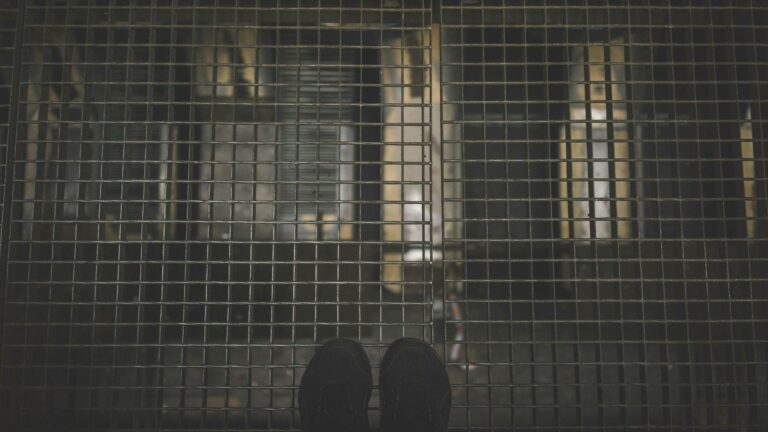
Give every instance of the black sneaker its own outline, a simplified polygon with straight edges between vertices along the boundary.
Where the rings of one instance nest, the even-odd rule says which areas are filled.
[[[379,380],[382,405],[381,427],[383,432],[406,432],[410,431],[429,432],[443,432],[447,430],[451,404],[451,393],[448,376],[444,366],[430,346],[421,340],[409,338],[403,338],[394,342],[387,351],[382,362]]]
[[[298,396],[302,427],[304,431],[313,432],[359,432],[368,430],[368,420],[367,409],[372,387],[371,366],[361,345],[355,341],[344,339],[334,339],[321,346],[311,360],[302,378]]]

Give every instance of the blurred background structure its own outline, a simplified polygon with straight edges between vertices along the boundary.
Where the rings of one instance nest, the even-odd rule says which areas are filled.
[[[317,346],[333,336],[360,339],[376,368],[387,344],[404,335],[432,342],[447,363],[454,393],[453,430],[694,430],[761,431],[768,429],[768,30],[768,3],[757,0],[662,2],[647,0],[216,0],[0,0],[0,427],[4,430],[298,430],[296,393],[303,369]],[[378,426],[376,392],[369,415]]]

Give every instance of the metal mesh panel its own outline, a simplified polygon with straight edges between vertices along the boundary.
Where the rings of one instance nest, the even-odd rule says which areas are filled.
[[[444,183],[459,185],[443,200],[463,208],[461,216],[444,221],[462,226],[445,234],[445,289],[447,304],[464,312],[448,320],[448,332],[462,335],[448,363],[464,371],[455,378],[454,426],[461,428],[567,430],[571,429],[758,430],[766,426],[766,260],[764,142],[754,131],[763,128],[766,86],[765,5],[759,2],[720,3],[580,2],[443,1],[441,13],[443,107],[457,112],[442,127],[460,128],[458,156],[442,158],[444,166],[459,165],[464,173],[459,179],[443,178]]]
[[[759,1],[658,3],[649,1],[395,0],[23,1],[0,3],[0,158],[2,209],[0,348],[0,426],[5,430],[298,430],[297,385],[314,349],[332,336],[359,339],[376,369],[388,344],[402,335],[427,339],[444,356],[453,388],[452,430],[704,430],[764,430],[768,424],[768,203],[766,121],[768,105],[768,7]],[[375,390],[369,416],[378,427],[378,396]]]
[[[3,308],[2,393],[9,430],[94,429],[298,429],[295,395],[301,372],[317,345],[336,335],[361,339],[373,359],[391,342],[404,335],[431,339],[429,194],[410,194],[406,204],[401,189],[429,190],[429,115],[428,83],[406,77],[428,74],[428,61],[414,66],[402,61],[428,53],[431,9],[417,2],[376,7],[358,2],[249,1],[231,2],[50,2],[26,1],[17,144],[14,151],[13,195]],[[427,252],[427,258],[409,259],[408,270],[423,276],[403,290],[404,253],[414,248]],[[418,116],[394,118],[406,103],[419,110]],[[380,275],[385,265],[394,278],[384,284]],[[406,220],[401,216],[405,205],[418,207]],[[383,153],[407,153],[407,159],[387,158]],[[381,73],[387,74],[386,95]]]

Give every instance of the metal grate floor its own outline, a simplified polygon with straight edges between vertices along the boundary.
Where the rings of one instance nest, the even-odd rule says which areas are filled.
[[[453,391],[451,430],[684,430],[761,431],[768,428],[768,36],[768,5],[758,0],[679,2],[591,0],[312,0],[0,0],[0,430],[298,430],[297,388],[314,349],[332,336],[359,339],[376,369],[389,343],[404,335],[425,339],[437,349],[447,366]],[[375,390],[368,415],[378,429],[378,396]]]

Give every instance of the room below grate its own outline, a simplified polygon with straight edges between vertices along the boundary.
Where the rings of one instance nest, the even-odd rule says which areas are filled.
[[[0,0],[0,281],[0,425],[5,430],[299,430],[296,390],[315,347],[336,336],[360,340],[376,372],[387,345],[403,335],[431,342],[447,365],[453,392],[450,430],[764,430],[768,424],[768,189],[767,177],[768,6],[757,0],[669,4],[644,1],[400,0],[100,1]],[[378,429],[378,395],[375,391],[368,414]]]

